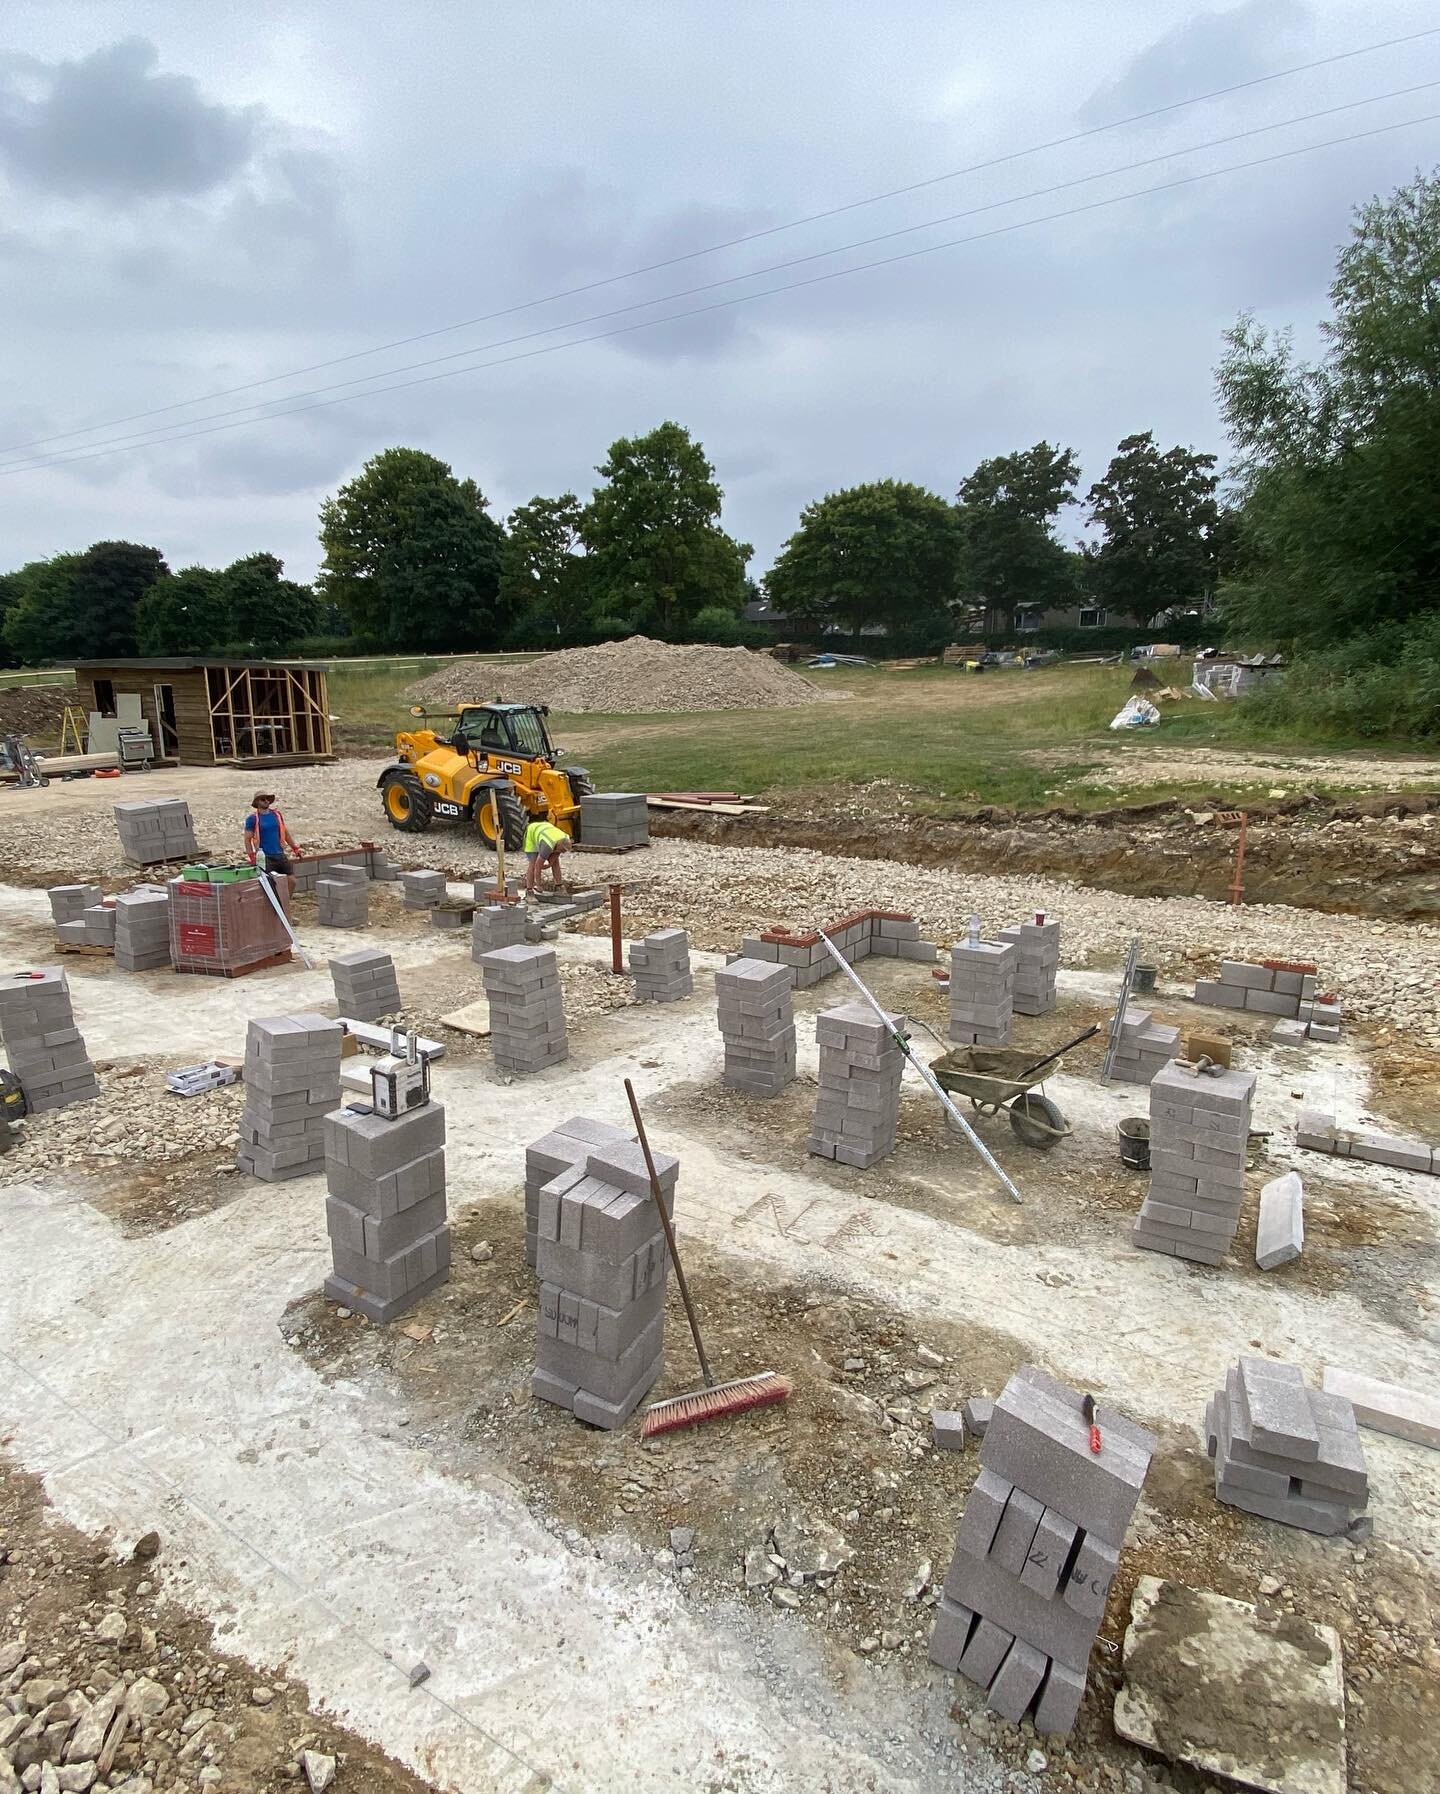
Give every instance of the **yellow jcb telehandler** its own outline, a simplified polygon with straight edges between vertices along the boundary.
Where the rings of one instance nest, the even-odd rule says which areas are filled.
[[[585,768],[562,768],[546,724],[547,706],[496,703],[460,705],[457,711],[433,718],[419,705],[410,712],[425,725],[396,735],[396,761],[383,769],[377,784],[389,825],[403,832],[421,832],[435,825],[473,825],[492,848],[499,828],[507,851],[521,851],[529,822],[546,819],[580,841],[580,798],[595,790]]]

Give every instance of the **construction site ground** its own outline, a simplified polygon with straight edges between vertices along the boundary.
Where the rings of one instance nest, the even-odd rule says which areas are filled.
[[[1225,905],[1193,894],[1180,857],[1165,895],[1135,896],[1010,870],[983,872],[730,838],[666,840],[624,857],[575,856],[572,877],[622,883],[626,935],[685,926],[695,950],[696,994],[675,1006],[635,1006],[596,921],[559,939],[571,1058],[532,1080],[497,1075],[484,1042],[448,1032],[434,1091],[447,1110],[452,1279],[391,1328],[369,1327],[319,1295],[329,1261],[321,1177],[267,1186],[232,1170],[237,1091],[183,1101],[164,1094],[164,1070],[242,1048],[247,1017],[333,1005],[325,957],[358,945],[299,903],[301,939],[317,963],[233,981],[117,972],[108,958],[63,959],[103,1090],[100,1101],[34,1119],[0,1169],[1,1638],[68,1669],[99,1608],[120,1593],[138,1622],[119,1658],[184,1692],[221,1667],[220,1793],[291,1785],[302,1737],[339,1757],[338,1793],[430,1783],[460,1789],[902,1790],[1068,1788],[1132,1793],[1209,1784],[1115,1739],[1109,1716],[1130,1592],[1141,1573],[1277,1605],[1339,1629],[1345,1655],[1351,1786],[1368,1794],[1405,1794],[1440,1783],[1434,1692],[1440,1673],[1440,1454],[1366,1432],[1374,1539],[1325,1541],[1218,1504],[1201,1435],[1203,1407],[1240,1351],[1348,1367],[1424,1389],[1440,1381],[1440,1179],[1299,1153],[1290,1141],[1302,1100],[1403,1133],[1440,1137],[1440,930],[1430,923],[1310,908]],[[797,995],[800,1078],[771,1103],[723,1089],[712,971],[757,925],[811,924],[865,905],[908,910],[947,944],[976,910],[989,930],[1043,907],[1063,922],[1059,1006],[1013,1033],[1039,1056],[1113,1010],[1125,945],[1136,934],[1159,969],[1158,1019],[1229,1032],[1260,1076],[1246,1218],[1228,1264],[1210,1271],[1134,1250],[1127,1235],[1145,1180],[1119,1163],[1115,1124],[1147,1109],[1144,1089],[1098,1083],[1099,1040],[1074,1051],[1046,1086],[1075,1131],[1048,1155],[1022,1147],[1001,1117],[976,1124],[1025,1197],[1013,1206],[915,1078],[907,1077],[896,1152],[866,1173],[806,1156],[817,1057],[810,1017],[848,995],[838,978]],[[925,1641],[978,1455],[930,1449],[928,1410],[999,1388],[1028,1359],[1153,1427],[1161,1441],[1122,1560],[1076,1733],[1053,1741],[987,1716],[969,1685],[926,1664]],[[681,1159],[676,1225],[721,1376],[774,1367],[795,1382],[786,1405],[658,1440],[594,1432],[529,1397],[536,1286],[522,1259],[524,1146],[566,1115],[624,1119],[623,1077],[633,1079],[657,1144]],[[0,809],[0,933],[4,967],[56,962],[45,885],[90,876],[112,890],[131,884],[108,813],[118,795],[185,795],[205,845],[233,853],[254,774],[189,770],[6,795]],[[315,849],[379,838],[403,865],[441,865],[463,880],[492,861],[469,835],[383,831],[369,761],[273,775],[291,831]],[[1262,1018],[1196,1008],[1187,991],[1223,957],[1313,958],[1348,1010],[1339,1045],[1274,1048]],[[407,1018],[429,1033],[482,988],[464,934],[440,933],[375,884],[366,940],[394,953]],[[1293,1166],[1307,1186],[1305,1256],[1275,1273],[1254,1267],[1258,1186]],[[945,997],[925,965],[871,959],[860,968],[883,1001],[944,1033]],[[848,1558],[827,1585],[764,1580],[777,1531],[792,1563],[806,1534]],[[673,1290],[660,1396],[699,1380]],[[195,1785],[194,1767],[162,1754],[148,1770],[157,1789]],[[153,1529],[162,1543],[140,1593],[130,1548]]]

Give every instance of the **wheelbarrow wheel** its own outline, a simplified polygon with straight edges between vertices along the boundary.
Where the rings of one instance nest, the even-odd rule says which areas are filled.
[[[1069,1131],[1065,1116],[1054,1103],[1038,1092],[1031,1091],[1017,1096],[1009,1107],[1010,1123],[1013,1131],[1022,1143],[1037,1150],[1048,1151]]]

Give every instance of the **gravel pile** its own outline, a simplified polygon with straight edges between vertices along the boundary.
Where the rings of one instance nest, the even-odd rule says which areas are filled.
[[[64,710],[67,705],[78,705],[80,700],[77,686],[0,687],[0,734],[13,732],[28,738],[33,748],[48,748],[58,744]]]
[[[743,648],[665,644],[638,635],[623,640],[548,654],[522,665],[494,670],[505,701],[544,704],[563,713],[661,713],[794,707],[824,701],[825,695],[802,676],[768,656]],[[477,697],[475,668],[462,663],[433,673],[407,690],[407,697],[418,702],[453,704]]]
[[[135,1163],[173,1163],[212,1151],[227,1158],[233,1155],[244,1088],[237,1083],[189,1099],[173,1095],[164,1088],[165,1070],[177,1068],[180,1060],[164,1067],[140,1072],[100,1071],[101,1095],[97,1100],[25,1118],[19,1126],[20,1143],[3,1160],[7,1177],[60,1168],[94,1170]]]

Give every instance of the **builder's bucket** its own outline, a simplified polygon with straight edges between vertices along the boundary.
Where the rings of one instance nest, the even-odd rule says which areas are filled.
[[[1157,976],[1157,967],[1149,964],[1137,964],[1134,970],[1132,989],[1137,994],[1149,994],[1155,991]]]
[[[1147,1118],[1131,1117],[1120,1120],[1117,1129],[1121,1161],[1126,1165],[1137,1170],[1147,1170],[1150,1165],[1150,1124]]]

